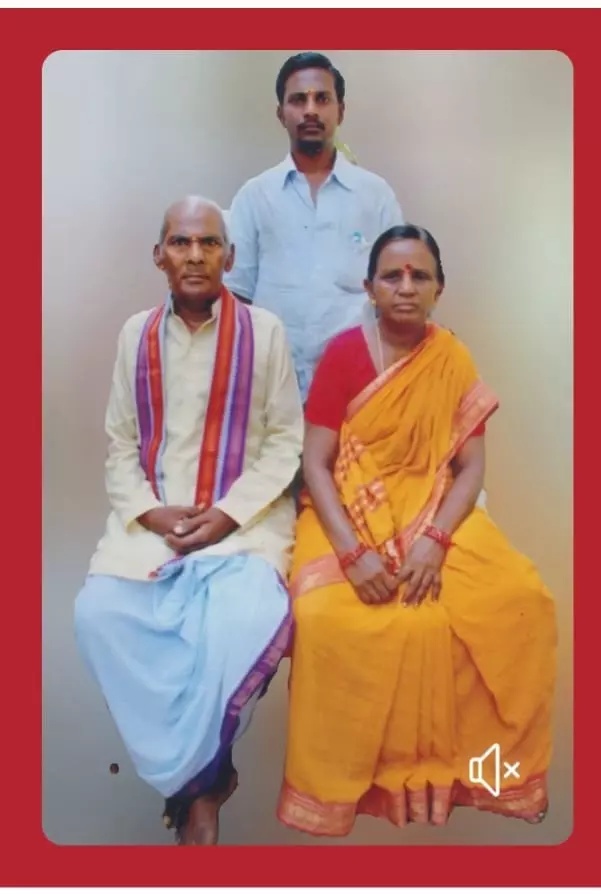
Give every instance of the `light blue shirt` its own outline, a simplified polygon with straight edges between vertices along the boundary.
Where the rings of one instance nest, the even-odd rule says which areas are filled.
[[[286,328],[301,392],[305,400],[315,366],[329,340],[339,332],[356,324],[362,319],[367,300],[363,284],[366,275],[370,248],[377,237],[391,226],[403,223],[402,212],[392,189],[381,177],[350,162],[338,152],[333,170],[318,192],[316,204],[312,200],[308,181],[297,169],[290,155],[281,163],[245,183],[234,198],[228,218],[231,239],[235,245],[235,265],[225,281],[230,290],[279,316]]]

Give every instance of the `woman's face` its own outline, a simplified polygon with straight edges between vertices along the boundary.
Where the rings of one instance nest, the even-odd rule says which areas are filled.
[[[405,239],[397,239],[388,243],[380,253],[375,276],[372,283],[366,280],[365,287],[370,297],[380,312],[381,318],[395,325],[401,324],[419,326],[424,324],[442,291],[442,287],[436,277],[436,262],[426,244],[419,240]]]

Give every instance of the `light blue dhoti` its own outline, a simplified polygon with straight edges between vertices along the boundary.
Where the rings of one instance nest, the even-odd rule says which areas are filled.
[[[261,557],[246,555],[211,557],[196,553],[163,567],[156,580],[145,582],[100,575],[89,576],[75,603],[75,620],[77,644],[100,687],[139,776],[168,798],[194,780],[211,782],[210,774],[247,724],[255,704],[269,682],[288,646],[292,623],[288,593],[276,570]]]

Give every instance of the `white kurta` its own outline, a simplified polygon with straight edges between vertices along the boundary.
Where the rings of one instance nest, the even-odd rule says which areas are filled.
[[[159,504],[139,464],[134,378],[138,342],[147,313],[137,314],[125,324],[120,339],[106,421],[110,442],[106,478],[111,510],[105,533],[92,560],[89,576],[77,599],[75,613],[76,638],[83,656],[99,685],[139,775],[167,797],[192,784],[196,793],[211,785],[220,762],[247,724],[254,705],[277,667],[288,643],[292,620],[288,595],[279,574],[285,571],[293,540],[295,516],[294,500],[284,494],[298,469],[303,437],[302,406],[281,322],[268,312],[250,308],[254,334],[254,374],[243,474],[217,505],[242,526],[220,544],[196,552],[164,569],[155,581],[148,576],[175,556],[160,537],[141,527],[135,518]],[[166,371],[165,393],[166,445],[162,463],[167,504],[192,505],[216,344],[218,304],[211,320],[193,335],[175,315],[168,316],[165,345]]]
[[[253,384],[243,474],[217,506],[241,525],[240,529],[221,543],[203,550],[203,555],[230,555],[241,551],[263,557],[282,572],[286,571],[293,540],[295,521],[295,502],[284,492],[291,483],[300,464],[304,426],[301,400],[282,322],[266,310],[250,307],[255,343]],[[163,539],[139,526],[135,518],[159,504],[140,466],[134,392],[135,365],[140,334],[149,311],[132,316],[122,328],[106,417],[109,452],[106,468],[106,487],[112,510],[105,531],[90,565],[90,573],[115,575],[129,579],[147,580],[150,573],[174,556]],[[217,337],[217,317],[220,305],[217,301],[212,319],[193,334],[176,315],[169,314],[166,330],[166,379],[165,383],[166,447],[163,457],[164,482],[167,504],[190,506],[193,502]]]

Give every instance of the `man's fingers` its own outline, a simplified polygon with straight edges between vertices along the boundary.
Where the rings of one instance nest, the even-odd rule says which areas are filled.
[[[202,504],[198,506],[184,507],[178,507],[182,517],[174,524],[173,532],[179,536],[185,535],[198,527],[198,522],[202,517],[205,510],[204,505]]]
[[[178,552],[183,552],[187,550],[196,548],[205,544],[209,540],[208,531],[208,523],[195,526],[192,532],[183,536],[171,534],[166,537],[166,541],[171,548]]]
[[[204,504],[199,504],[198,506],[184,507],[183,508],[184,515],[188,517],[193,517],[197,516],[201,514],[206,510]]]
[[[197,530],[202,523],[202,514],[199,513],[193,516],[181,519],[173,526],[173,533],[180,537],[185,536]]]

